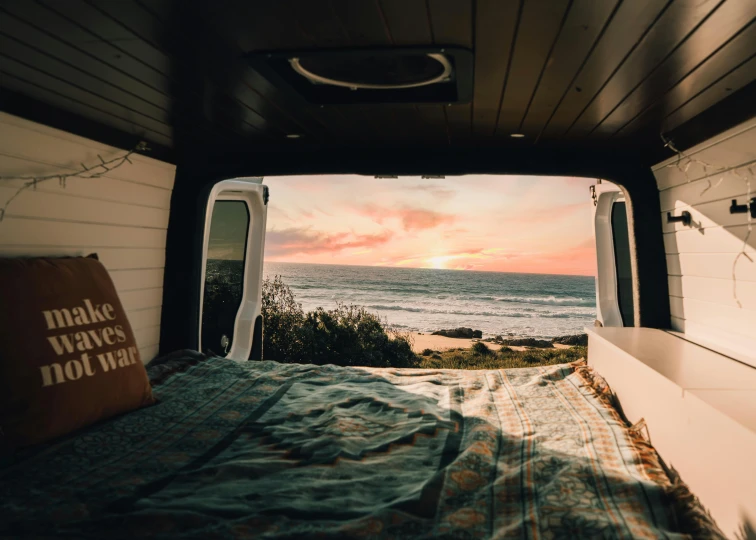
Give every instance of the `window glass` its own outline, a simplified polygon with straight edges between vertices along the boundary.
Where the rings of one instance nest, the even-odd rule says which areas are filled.
[[[615,261],[617,276],[617,299],[624,326],[634,326],[634,312],[632,282],[632,275],[629,240],[627,213],[625,202],[617,202],[613,204],[611,220],[612,224],[612,232],[614,243]]]
[[[216,201],[213,208],[209,237],[203,305],[202,330],[202,352],[223,356],[229,351],[233,338],[235,320],[242,300],[247,238],[250,219],[247,204],[242,201]]]

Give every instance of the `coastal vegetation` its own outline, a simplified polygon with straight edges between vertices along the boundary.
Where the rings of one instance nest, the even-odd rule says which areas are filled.
[[[305,313],[291,290],[282,280],[279,275],[271,279],[265,279],[263,283],[262,313],[264,322],[263,337],[263,357],[286,363],[333,364],[347,366],[356,365],[374,367],[414,367],[417,358],[413,351],[409,335],[397,331],[389,326],[376,315],[359,306],[339,304],[334,309],[326,310],[321,308]]]
[[[573,362],[587,356],[587,348],[583,346],[577,346],[566,349],[531,349],[523,351],[517,351],[506,347],[496,351],[489,350],[485,353],[479,345],[486,346],[481,342],[475,342],[472,347],[467,349],[459,348],[445,351],[433,352],[427,356],[419,355],[417,364],[412,367],[431,369],[497,369],[533,367]]]
[[[413,352],[411,333],[402,332],[383,321],[376,315],[359,306],[340,304],[329,310],[321,308],[306,313],[297,301],[290,287],[285,284],[280,276],[263,280],[262,311],[264,323],[263,340],[263,357],[285,363],[334,364],[348,366],[432,368],[437,369],[495,369],[557,364],[574,361],[586,355],[586,347],[514,350],[506,346],[495,352],[482,341],[474,342],[471,348],[460,348],[444,351],[424,350],[418,355]]]

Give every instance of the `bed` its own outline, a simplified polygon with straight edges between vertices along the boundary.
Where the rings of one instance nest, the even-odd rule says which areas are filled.
[[[62,440],[17,454],[0,468],[0,535],[10,536],[94,538],[286,538],[319,537],[452,538],[679,538],[672,484],[653,451],[620,417],[592,382],[588,368],[580,364],[488,371],[380,369],[232,361],[183,351],[147,366],[158,404],[97,424]]]

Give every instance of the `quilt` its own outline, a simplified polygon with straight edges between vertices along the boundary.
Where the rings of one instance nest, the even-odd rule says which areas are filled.
[[[0,468],[0,535],[10,537],[140,538],[680,538],[669,498],[669,480],[652,451],[641,446],[617,413],[571,365],[480,371],[365,368],[233,361],[186,352],[147,366],[158,404],[110,420],[46,446],[25,452]]]

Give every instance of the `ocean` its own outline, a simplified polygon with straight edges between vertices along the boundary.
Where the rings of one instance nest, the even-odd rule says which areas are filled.
[[[271,278],[277,274],[291,287],[297,300],[306,311],[321,307],[327,309],[335,307],[337,302],[360,305],[386,319],[388,323],[403,330],[425,332],[448,328],[467,327],[482,331],[485,336],[506,336],[548,338],[564,335],[582,333],[585,326],[592,326],[596,315],[595,282],[593,277],[557,275],[482,272],[428,269],[275,263],[264,265],[264,275]]]

